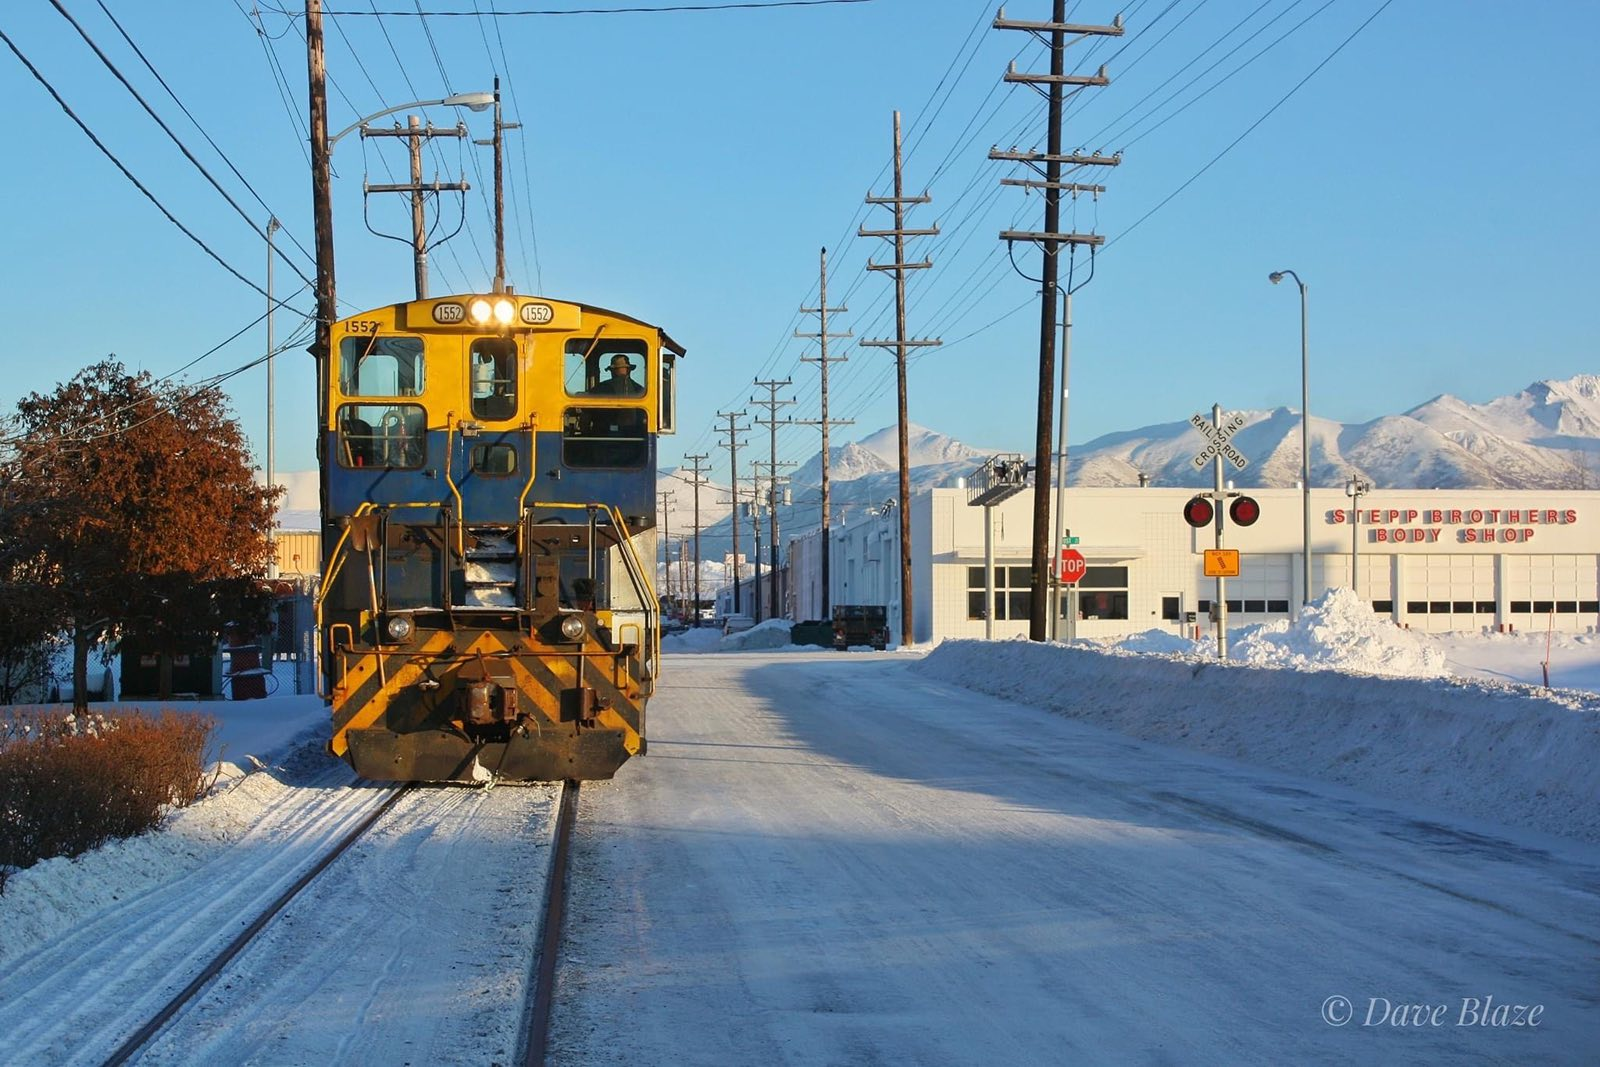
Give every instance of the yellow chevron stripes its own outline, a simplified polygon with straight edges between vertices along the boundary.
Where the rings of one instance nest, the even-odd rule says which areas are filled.
[[[572,654],[532,647],[521,634],[482,632],[464,648],[456,648],[445,661],[441,659],[461,635],[442,630],[429,636],[419,649],[384,655],[387,678],[378,677],[378,653],[344,653],[350,664],[334,694],[333,709],[334,732],[329,746],[334,754],[346,758],[349,750],[347,732],[379,726],[397,700],[421,700],[419,683],[429,676],[429,666],[442,669],[431,677],[444,685],[438,693],[452,690],[452,674],[479,655],[505,661],[525,703],[524,714],[538,714],[551,726],[561,725],[560,690],[584,683]],[[609,666],[601,679],[587,674],[603,695],[640,707],[644,698],[638,683],[625,668],[612,667],[610,657],[584,656],[584,663],[602,662]],[[602,709],[597,716],[597,724],[622,733],[622,745],[631,756],[641,751],[642,740],[636,726],[615,706]]]

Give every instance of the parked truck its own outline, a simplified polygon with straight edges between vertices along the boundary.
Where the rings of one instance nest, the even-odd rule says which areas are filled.
[[[837,605],[833,607],[833,647],[838,650],[846,650],[855,646],[869,646],[879,651],[885,650],[888,642],[887,609],[884,605]]]

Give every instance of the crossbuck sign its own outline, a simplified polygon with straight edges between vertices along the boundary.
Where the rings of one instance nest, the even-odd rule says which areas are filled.
[[[1230,442],[1230,437],[1246,424],[1245,417],[1239,412],[1225,418],[1219,426],[1215,426],[1202,414],[1191,415],[1191,425],[1206,438],[1207,444],[1193,457],[1192,464],[1201,471],[1219,455],[1234,466],[1236,470],[1244,470],[1249,462]]]

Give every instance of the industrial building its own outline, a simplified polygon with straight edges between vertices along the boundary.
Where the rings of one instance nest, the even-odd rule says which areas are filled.
[[[1352,587],[1374,610],[1403,626],[1431,632],[1496,629],[1589,632],[1600,626],[1600,492],[1577,490],[1374,490],[1353,500],[1342,487],[1310,491],[1310,597],[1306,597],[1304,503],[1300,488],[1248,490],[1260,507],[1260,519],[1250,526],[1224,525],[1223,547],[1239,550],[1239,575],[1225,579],[1224,600],[1231,627],[1297,617],[1302,602],[1335,587]],[[1113,637],[1157,628],[1188,634],[1205,625],[1216,594],[1216,579],[1204,574],[1204,550],[1216,547],[1214,527],[1191,528],[1183,509],[1199,489],[1152,488],[1068,488],[1063,523],[1088,565],[1082,580],[1058,596],[1056,636]],[[952,637],[1014,636],[1028,634],[1034,492],[1030,488],[989,507],[971,505],[966,487],[920,492],[911,501],[913,632],[916,642]],[[900,635],[899,516],[889,507],[829,532],[831,603],[881,603],[889,606],[891,634]],[[785,614],[798,620],[823,617],[820,531],[790,542]],[[993,556],[994,594],[988,594],[986,557]]]

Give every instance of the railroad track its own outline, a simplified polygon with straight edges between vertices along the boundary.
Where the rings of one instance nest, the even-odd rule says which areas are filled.
[[[273,902],[231,942],[181,991],[159,1012],[130,1036],[105,1062],[106,1067],[115,1067],[125,1063],[147,1044],[225,968],[255,937],[273,919],[302,891],[358,840],[414,786],[404,785],[395,789]]]
[[[165,1006],[134,1032],[104,1061],[107,1067],[128,1063],[153,1046],[190,1005],[195,1004],[236,959],[284,910],[416,787],[408,784],[394,789],[268,905],[183,988]],[[579,789],[578,782],[567,781],[561,792],[549,857],[538,953],[531,963],[517,1050],[518,1063],[543,1066],[546,1060],[556,968],[559,958],[569,862]]]
[[[572,840],[576,820],[579,784],[576,780],[564,781],[556,822],[554,844],[547,876],[545,905],[540,948],[531,994],[521,1062],[527,1067],[545,1067],[550,1019],[565,908],[566,888]]]

